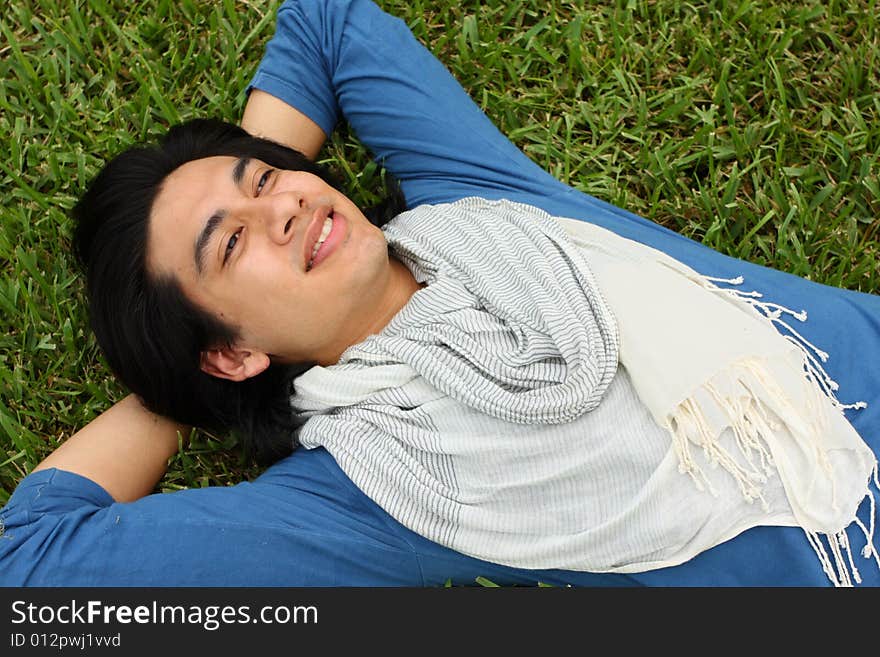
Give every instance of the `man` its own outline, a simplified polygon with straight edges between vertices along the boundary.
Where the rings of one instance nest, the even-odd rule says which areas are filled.
[[[19,487],[2,513],[9,541],[0,543],[0,571],[5,584],[222,585],[439,585],[448,580],[470,584],[480,574],[500,584],[569,583],[587,585],[823,585],[829,582],[798,528],[758,527],[677,567],[625,575],[523,570],[480,561],[437,545],[406,529],[355,488],[324,449],[300,450],[278,462],[252,484],[147,496],[161,476],[168,457],[176,451],[179,424],[146,411],[137,398],[128,397],[84,428],[46,459]],[[874,318],[880,316],[880,302],[874,297],[825,288],[722,256],[637,217],[572,190],[533,164],[497,131],[435,59],[415,43],[405,26],[363,0],[348,2],[290,2],[280,10],[276,35],[257,73],[242,123],[245,129],[297,148],[313,159],[341,113],[401,183],[409,205],[447,202],[473,194],[531,203],[555,215],[582,218],[658,248],[699,269],[733,277],[740,273],[790,307],[810,306],[834,315],[834,326],[846,326],[847,339],[819,315],[803,330],[809,339],[833,343],[838,381],[855,395],[874,395],[867,410],[850,414],[862,435],[876,448],[880,424],[876,400],[880,374],[867,368],[862,349],[880,350]],[[198,360],[199,370],[224,381],[263,366],[270,351],[237,342],[225,353],[220,343],[204,350]],[[237,245],[234,230],[217,247],[219,256]],[[259,186],[266,170],[243,168]],[[879,583],[873,568],[861,568],[866,583]],[[191,282],[199,276],[194,262]],[[861,517],[867,525],[867,503]]]

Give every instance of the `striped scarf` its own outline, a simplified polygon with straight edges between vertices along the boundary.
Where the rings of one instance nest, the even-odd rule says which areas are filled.
[[[403,313],[394,318],[381,333],[347,350],[340,360],[355,366],[405,362],[437,389],[472,408],[507,421],[524,424],[569,422],[597,406],[615,373],[618,361],[617,326],[582,255],[554,221],[536,222],[533,214],[515,206],[505,206],[500,213],[488,212],[490,202],[475,198],[460,221],[450,221],[443,206],[428,206],[399,215],[383,229],[394,253],[428,289],[415,294]],[[497,220],[484,221],[487,214]]]
[[[346,349],[336,366],[313,368],[295,380],[291,406],[304,422],[298,437],[304,447],[325,446],[355,483],[398,521],[433,540],[478,557],[521,567],[630,572],[675,565],[757,524],[802,525],[833,582],[848,583],[841,546],[872,474],[876,477],[876,458],[841,413],[842,405],[828,394],[804,350],[778,334],[755,300],[720,287],[666,255],[589,224],[555,218],[529,205],[470,198],[446,205],[422,206],[398,216],[384,228],[391,250],[424,286],[380,333]],[[693,496],[710,493],[724,498],[707,511],[714,519],[692,521],[673,510],[656,512],[669,497],[682,497],[681,474],[670,475],[661,451],[647,477],[627,461],[652,451],[656,436],[665,436],[680,472],[691,475]],[[629,430],[627,448],[608,462],[620,472],[597,472],[582,453],[615,448],[614,437],[590,422],[591,415]],[[621,363],[614,400],[623,415],[597,411]],[[617,515],[631,519],[612,531],[609,504],[635,486]],[[609,437],[566,453],[585,432]],[[631,423],[639,411],[627,401],[627,389],[647,412],[641,425]],[[607,501],[589,485],[608,475]],[[821,545],[820,534],[830,538],[831,558]],[[588,491],[592,499],[565,499]],[[868,553],[880,561],[868,535]]]

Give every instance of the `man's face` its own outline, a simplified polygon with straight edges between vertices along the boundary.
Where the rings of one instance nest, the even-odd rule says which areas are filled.
[[[236,346],[265,353],[282,363],[314,362],[331,365],[346,347],[366,336],[363,324],[387,284],[390,269],[386,242],[382,231],[371,224],[349,199],[315,175],[305,172],[276,170],[257,160],[220,156],[191,161],[167,176],[152,208],[148,233],[147,266],[153,276],[171,274],[179,283],[187,298],[220,320],[238,329],[240,338]]]

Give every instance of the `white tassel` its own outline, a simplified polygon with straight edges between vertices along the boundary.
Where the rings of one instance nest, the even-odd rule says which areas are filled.
[[[875,499],[872,491],[869,488],[867,496],[870,502],[869,517],[869,527],[866,528],[864,524],[857,516],[854,521],[862,531],[867,542],[861,552],[862,556],[866,559],[873,557],[879,569],[880,567],[880,556],[874,544],[874,534],[875,528],[876,506]],[[873,474],[873,481],[876,488],[880,491],[880,483],[878,483],[878,467],[875,463]]]
[[[831,562],[821,542],[820,534],[805,531],[808,540],[817,556],[824,571],[833,585],[839,587],[844,586],[839,580],[831,564]]]
[[[848,409],[864,409],[868,404],[863,401],[847,404],[842,403],[835,394],[840,385],[830,377],[823,365],[829,358],[829,354],[809,341],[781,317],[788,314],[803,323],[808,319],[806,310],[795,311],[778,304],[760,301],[764,296],[756,291],[747,292],[719,287],[715,284],[741,285],[745,279],[741,276],[730,279],[703,276],[701,282],[703,287],[715,293],[731,297],[748,305],[758,316],[775,325],[785,339],[799,348],[802,355],[805,379],[812,388],[829,399],[834,407],[842,413]],[[754,397],[749,410],[756,411],[750,416],[726,403],[711,386],[706,386],[718,405],[726,411],[735,411],[729,416],[738,420],[732,423],[740,451],[754,469],[752,456],[755,452],[760,455],[762,470],[766,470],[773,460],[764,458],[767,449],[760,437],[775,428],[768,423],[760,401]],[[849,539],[845,528],[835,535],[826,535],[834,564],[817,533],[805,531],[809,541],[831,583],[837,587],[863,582],[853,559]],[[875,527],[876,503],[872,492],[869,488],[866,493],[870,501],[869,528],[856,516],[854,521],[864,534],[866,543],[860,554],[867,559],[872,557],[880,569],[880,556],[873,542]],[[726,469],[736,477],[747,500],[755,496],[753,489],[745,484],[746,473],[738,466],[720,459]],[[875,485],[880,492],[880,476],[875,462],[872,477]],[[827,468],[831,468],[826,454],[819,454],[819,460]],[[764,384],[768,383],[756,370],[753,375]],[[694,477],[692,461],[687,469]],[[779,394],[774,390],[767,390],[771,394]],[[691,414],[697,409],[689,409]]]
[[[853,587],[852,582],[844,560],[839,542],[839,535],[830,535],[826,534],[830,549],[834,557],[836,569],[838,574],[840,585],[844,587]]]
[[[761,484],[767,481],[767,476],[773,473],[771,453],[762,435],[772,431],[758,399],[753,395],[744,409],[724,397],[710,382],[702,386],[730,421],[739,450],[748,467],[743,467],[718,441],[696,400],[688,399],[681,403],[673,416],[668,419],[667,426],[673,436],[673,443],[679,459],[679,470],[690,475],[700,490],[707,489],[713,494],[717,493],[690,453],[690,443],[702,448],[706,458],[713,467],[719,466],[732,475],[737,482],[744,499],[750,504],[759,499],[765,512],[769,512],[770,508],[763,494]]]
[[[845,529],[837,534],[837,539],[840,546],[845,552],[847,556],[850,570],[856,583],[862,583],[860,574],[852,558],[852,551],[849,543],[849,539]]]
[[[807,310],[794,311],[779,304],[757,301],[764,296],[756,291],[747,292],[719,287],[714,283],[725,283],[733,285],[741,285],[745,279],[741,276],[731,279],[701,276],[703,287],[713,292],[733,297],[749,305],[759,316],[784,329],[790,334],[782,336],[800,348],[805,358],[805,368],[810,378],[819,384],[823,392],[841,412],[847,409],[863,409],[867,407],[867,403],[863,401],[847,404],[842,403],[834,393],[840,386],[828,375],[821,363],[826,363],[830,355],[810,342],[789,324],[781,319],[782,314],[787,314],[802,322],[807,320]]]

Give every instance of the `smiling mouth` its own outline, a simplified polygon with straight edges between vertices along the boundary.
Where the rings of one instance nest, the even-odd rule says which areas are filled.
[[[329,235],[333,227],[334,215],[332,211],[331,211],[324,221],[321,232],[312,248],[310,258],[307,264],[306,269],[307,272],[311,270],[315,258],[324,242]]]

